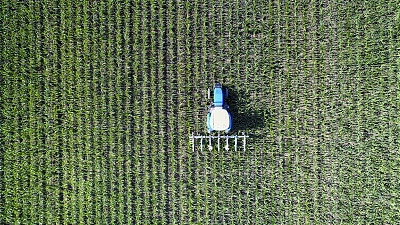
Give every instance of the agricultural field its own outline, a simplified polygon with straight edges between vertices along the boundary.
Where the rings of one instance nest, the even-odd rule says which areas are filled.
[[[1,173],[0,224],[396,224],[400,219],[400,116],[400,1],[344,1],[255,0],[249,1],[160,0],[138,1],[126,0],[90,1],[68,0],[36,0],[16,1],[6,0],[1,2],[0,23],[0,73],[0,124]],[[192,152],[191,134],[206,134],[207,89],[218,81],[229,88],[229,101],[233,122],[232,135],[245,133],[249,136],[246,149],[217,149],[216,143],[200,152],[200,141]]]

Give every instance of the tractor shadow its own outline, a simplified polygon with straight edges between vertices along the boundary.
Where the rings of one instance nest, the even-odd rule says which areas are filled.
[[[224,86],[228,88],[228,96],[227,103],[229,106],[229,111],[231,115],[232,119],[232,125],[231,132],[239,132],[247,130],[254,130],[258,129],[263,128],[268,125],[268,121],[271,120],[271,115],[266,107],[260,108],[255,108],[251,104],[250,94],[231,86]]]

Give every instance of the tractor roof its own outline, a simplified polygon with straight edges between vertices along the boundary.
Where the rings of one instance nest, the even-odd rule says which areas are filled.
[[[213,130],[225,130],[229,128],[230,124],[230,118],[229,114],[226,109],[224,109],[221,107],[216,107],[211,110],[210,121],[210,125]]]

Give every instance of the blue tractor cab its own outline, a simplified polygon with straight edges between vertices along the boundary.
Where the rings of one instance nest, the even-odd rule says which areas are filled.
[[[207,120],[207,126],[208,132],[217,131],[225,131],[227,134],[231,129],[231,118],[230,114],[227,109],[230,107],[225,103],[224,102],[224,98],[227,99],[228,95],[228,89],[226,88],[224,94],[223,91],[222,84],[218,83],[215,83],[214,86],[213,96],[214,100],[212,104],[208,107]],[[208,97],[210,100],[210,93],[211,95],[210,89],[208,89]]]

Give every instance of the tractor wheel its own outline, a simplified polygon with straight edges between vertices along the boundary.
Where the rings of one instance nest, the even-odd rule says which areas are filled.
[[[210,93],[210,88],[208,88],[208,99],[210,99],[211,91]]]

